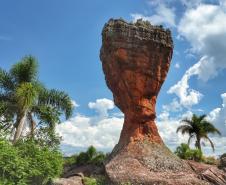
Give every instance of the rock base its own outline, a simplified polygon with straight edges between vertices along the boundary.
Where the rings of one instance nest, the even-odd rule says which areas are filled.
[[[116,146],[112,153],[110,160],[106,163],[105,168],[106,175],[109,181],[109,185],[119,185],[129,183],[133,185],[206,185],[211,184],[200,179],[197,174],[195,174],[191,167],[187,163],[180,159],[176,156],[163,144],[151,143],[153,142],[143,140],[130,143],[124,148],[118,151]]]

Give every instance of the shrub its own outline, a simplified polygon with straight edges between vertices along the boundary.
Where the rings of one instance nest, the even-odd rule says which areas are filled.
[[[97,185],[97,182],[95,178],[85,177],[84,176],[83,183],[86,185]]]
[[[24,160],[19,154],[18,150],[14,147],[8,142],[6,140],[0,139],[0,184],[15,184],[16,181],[19,185],[27,184],[27,179],[28,175],[25,171],[27,170],[29,165],[28,162],[29,161]]]
[[[64,165],[69,165],[69,166],[77,163],[77,155],[75,154],[69,157],[64,157]]]
[[[203,155],[201,150],[197,149],[190,149],[191,151],[191,160],[193,160],[198,161],[198,162],[202,160]]]
[[[62,171],[62,166],[63,162],[61,154],[56,150],[51,150],[46,147],[41,147],[31,140],[20,141],[14,146],[6,140],[1,139],[0,142],[0,184],[13,184],[26,185],[24,184],[41,185],[46,184],[51,181],[55,177],[60,175]]]
[[[94,177],[84,177],[83,180],[84,185],[106,185],[106,180],[104,176],[96,176]]]
[[[106,158],[106,156],[103,152],[99,152],[94,148],[96,147],[90,146],[87,150],[86,152],[82,152],[78,155],[76,160],[77,162],[77,164],[81,165],[88,164],[92,164],[101,165]]]
[[[201,161],[203,156],[202,151],[198,149],[190,149],[190,148],[187,144],[183,143],[179,146],[178,146],[175,152],[176,155],[182,159],[189,160]]]

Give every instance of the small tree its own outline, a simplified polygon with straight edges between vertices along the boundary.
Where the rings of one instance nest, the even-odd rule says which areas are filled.
[[[210,143],[213,150],[214,152],[214,145],[210,138],[209,139],[208,134],[216,134],[221,135],[220,131],[216,128],[214,127],[212,123],[208,122],[206,119],[206,115],[198,116],[194,114],[193,115],[191,119],[189,119],[187,118],[181,121],[185,123],[177,128],[177,133],[180,132],[183,134],[187,134],[189,135],[188,144],[189,146],[192,139],[193,139],[197,140],[195,142],[195,147],[201,150],[201,140],[207,141]]]

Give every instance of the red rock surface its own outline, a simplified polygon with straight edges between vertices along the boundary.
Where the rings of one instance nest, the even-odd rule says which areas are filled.
[[[158,132],[155,122],[156,114],[155,107],[158,94],[168,72],[173,51],[173,44],[170,31],[166,30],[159,26],[152,26],[149,22],[139,21],[135,23],[128,23],[120,19],[116,20],[111,19],[103,28],[102,37],[102,46],[100,56],[107,85],[113,93],[114,102],[125,115],[125,120],[119,141],[112,152],[105,166],[106,175],[109,180],[109,184],[119,184],[129,182],[134,185],[158,184],[187,185],[198,184],[196,185],[210,184],[199,178],[188,164],[176,157],[164,144]]]
[[[146,138],[153,142],[162,143],[162,139],[159,135],[155,122],[156,114],[155,108],[157,96],[166,77],[169,68],[173,50],[173,45],[170,32],[169,30],[165,31],[161,27],[157,27],[141,21],[134,24],[129,24],[121,20],[110,20],[105,26],[102,33],[103,41],[100,57],[102,62],[107,84],[113,93],[115,103],[125,115],[125,120],[120,139],[120,144],[124,145],[132,141],[138,140]]]

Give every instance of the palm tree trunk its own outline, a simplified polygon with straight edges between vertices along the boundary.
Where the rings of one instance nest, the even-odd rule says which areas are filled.
[[[199,137],[197,137],[197,140],[195,145],[197,149],[198,148],[200,151],[201,149],[201,142],[200,144],[201,141]]]
[[[30,124],[29,122],[30,126],[30,135],[33,139],[34,136],[34,133],[36,125],[36,123],[33,118],[31,113],[28,113],[28,117]]]
[[[16,124],[16,130],[14,136],[13,143],[17,143],[16,142],[20,137],[22,133],[26,118],[26,113],[27,115],[26,111],[24,112],[18,116],[18,118]]]

